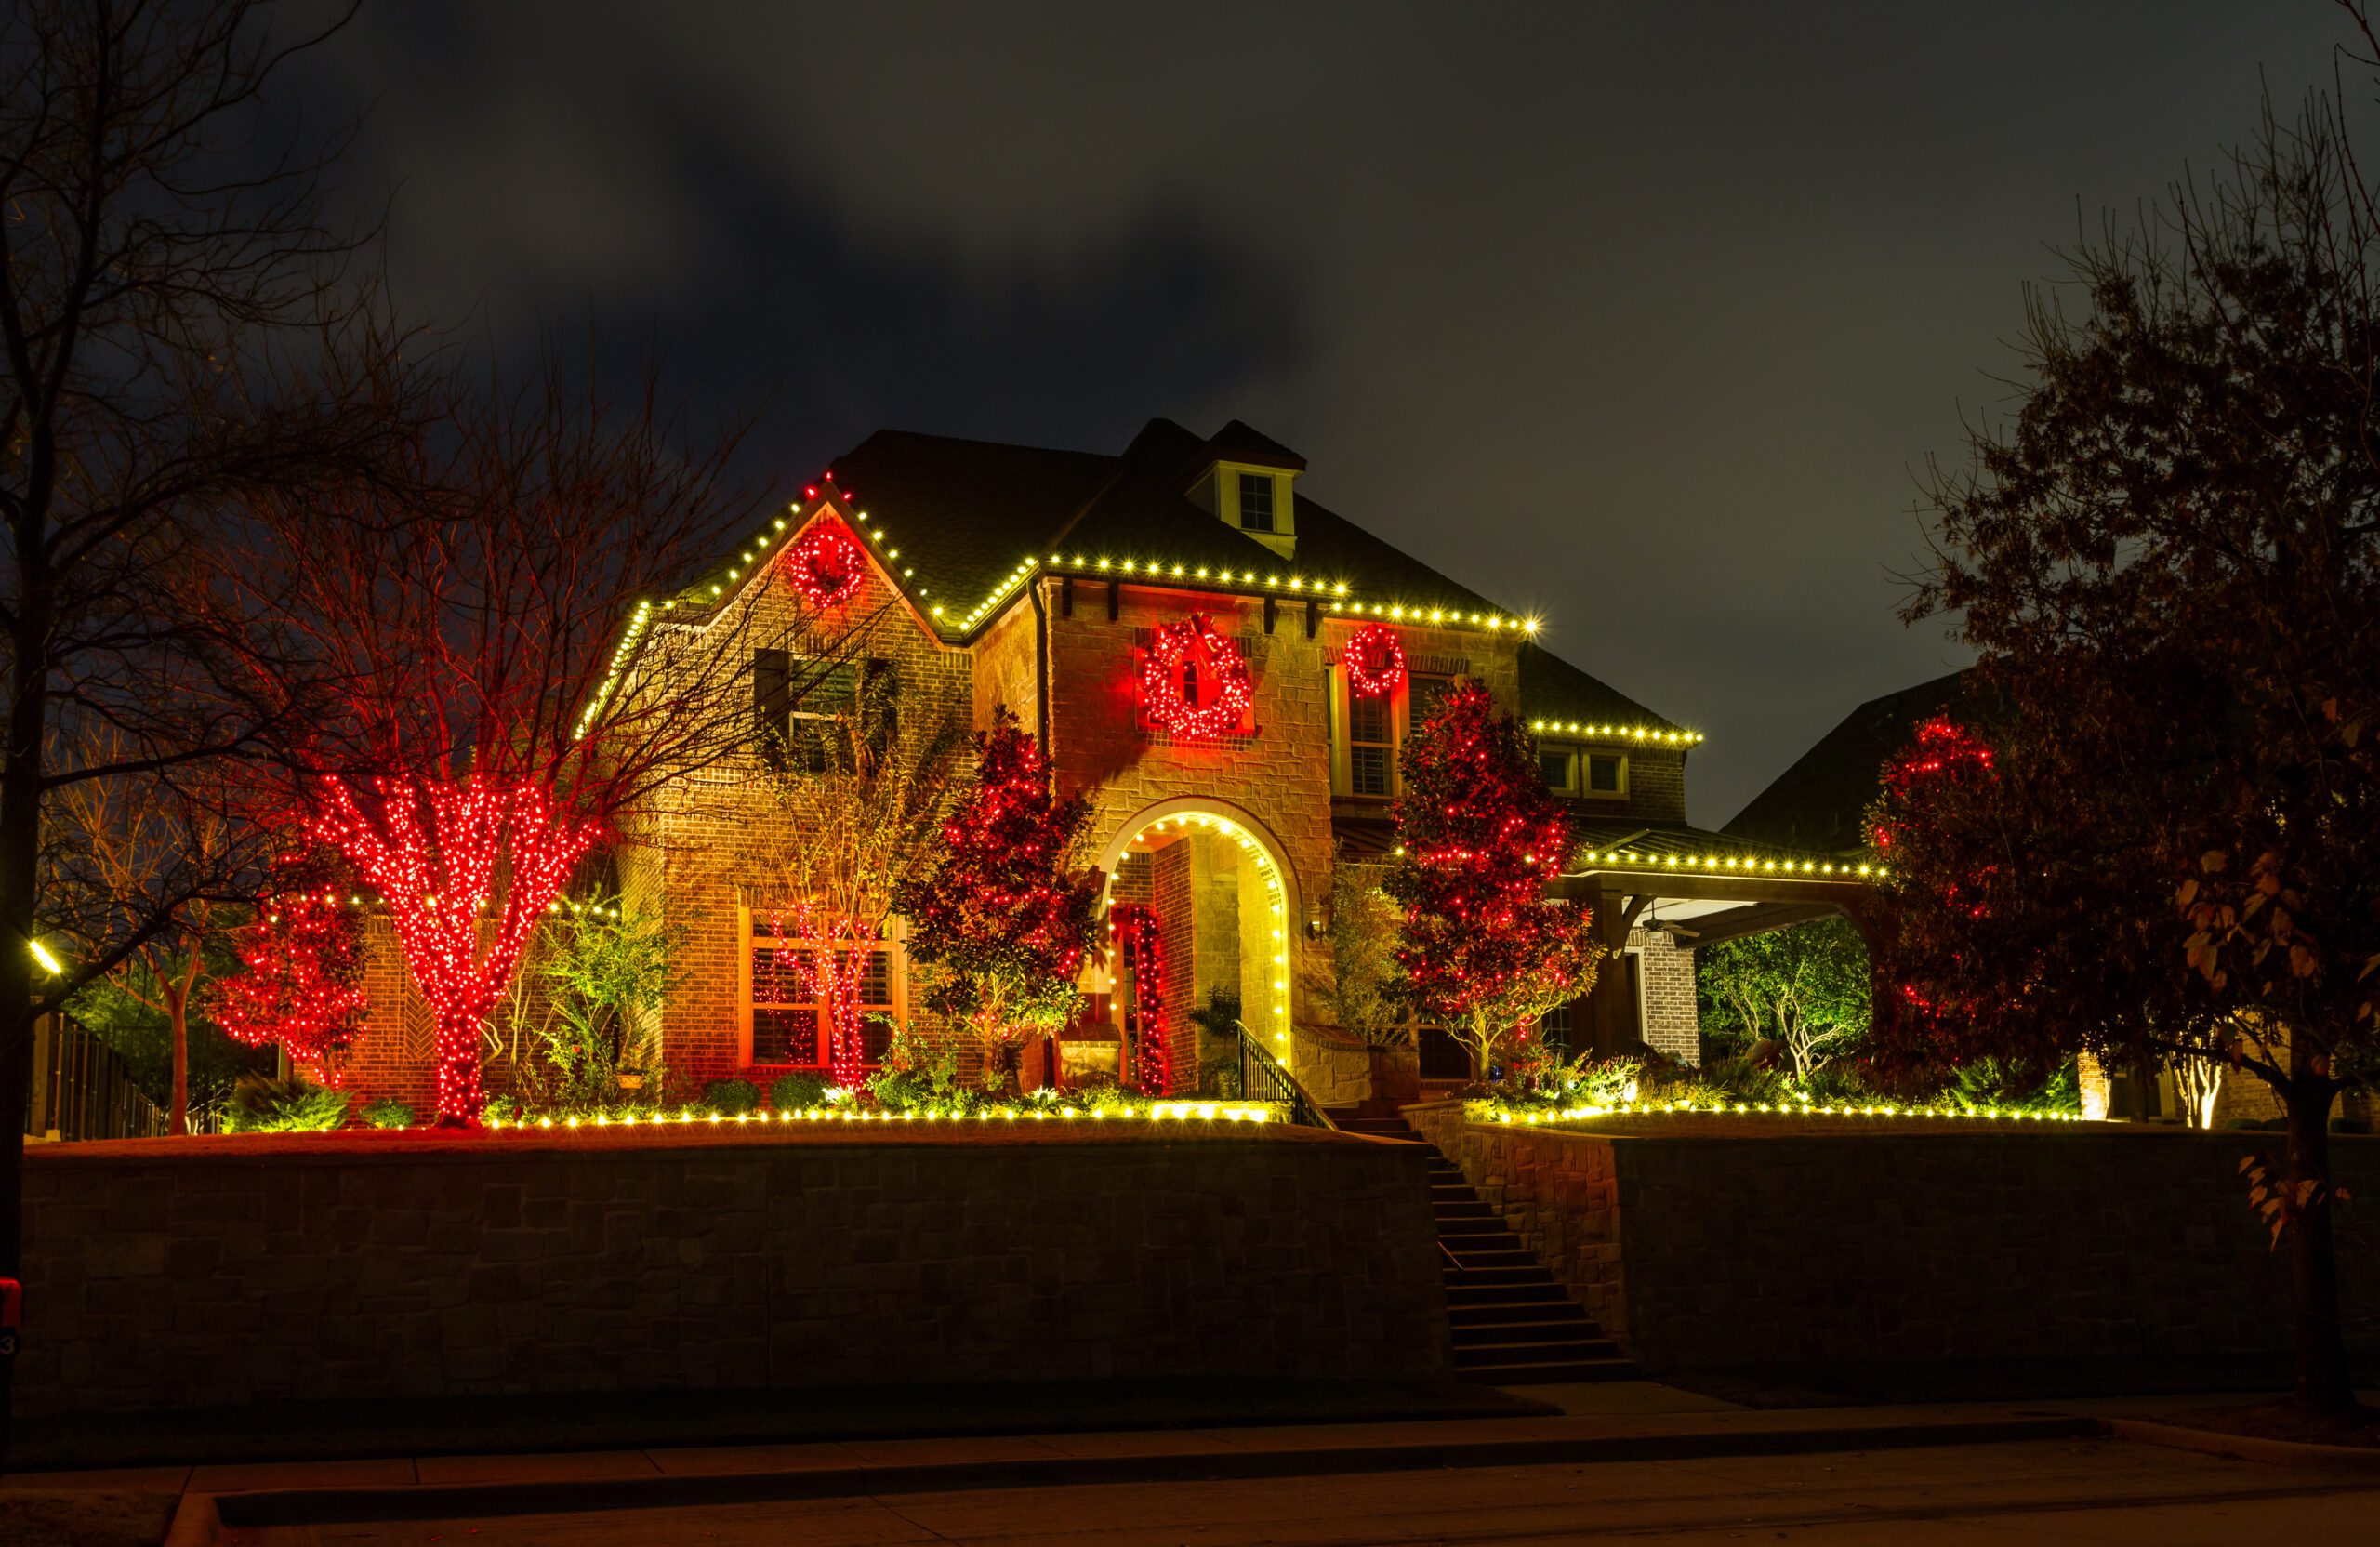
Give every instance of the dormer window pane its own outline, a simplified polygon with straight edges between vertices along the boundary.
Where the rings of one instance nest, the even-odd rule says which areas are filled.
[[[1275,530],[1273,494],[1273,481],[1269,476],[1241,472],[1239,476],[1239,508],[1240,524],[1244,530],[1269,533]]]

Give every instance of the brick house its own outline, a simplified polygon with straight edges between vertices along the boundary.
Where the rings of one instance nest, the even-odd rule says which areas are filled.
[[[1363,1096],[1368,1058],[1335,1031],[1324,994],[1332,968],[1321,927],[1334,863],[1382,863],[1392,848],[1398,747],[1433,699],[1458,678],[1474,678],[1539,733],[1546,782],[1572,805],[1589,858],[1656,866],[1720,841],[1686,825],[1685,763],[1699,738],[1536,643],[1536,624],[1464,588],[1300,492],[1305,459],[1237,420],[1208,438],[1157,418],[1116,456],[881,430],[853,449],[718,572],[651,613],[654,631],[752,624],[755,637],[802,624],[806,601],[787,576],[807,533],[838,526],[866,554],[859,588],[835,610],[868,623],[860,653],[903,689],[981,729],[1005,705],[1041,740],[1064,787],[1091,797],[1090,846],[1115,899],[1154,906],[1168,962],[1167,1014],[1179,1084],[1196,1080],[1199,1049],[1190,1014],[1218,992],[1237,997],[1241,1020],[1326,1104]],[[621,853],[622,893],[689,925],[691,981],[665,1011],[659,1035],[668,1064],[696,1080],[817,1064],[824,1054],[817,1011],[775,970],[770,916],[789,900],[762,897],[736,870],[754,766],[707,770],[658,800]],[[1613,1051],[1641,1038],[1681,1062],[1697,1058],[1691,950],[1660,928],[1660,903],[1606,866],[1569,882],[1610,912],[1604,936],[1616,954],[1592,997],[1550,1017],[1553,1034]],[[1144,700],[1140,665],[1161,635],[1197,617],[1245,663],[1250,701],[1236,726],[1206,737],[1166,730]],[[1038,1075],[1115,1067],[1117,1007],[1104,959],[1085,970],[1083,1016],[1041,1059]],[[353,1066],[402,1093],[410,1048],[428,1049],[392,983]],[[1351,693],[1344,653],[1351,636],[1373,623],[1394,630],[1408,671],[1387,696]],[[755,652],[754,701],[760,728],[787,735],[832,692],[788,697],[784,659]],[[867,983],[870,1005],[912,1019],[897,925]],[[1421,1051],[1424,1077],[1460,1078],[1460,1050],[1433,1033]]]

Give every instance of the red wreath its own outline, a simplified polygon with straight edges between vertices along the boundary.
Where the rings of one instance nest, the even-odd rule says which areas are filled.
[[[1393,694],[1405,682],[1407,671],[1405,656],[1396,634],[1384,625],[1376,622],[1366,625],[1351,637],[1342,654],[1350,694],[1357,697],[1382,697]]]
[[[866,563],[860,547],[838,525],[823,522],[806,533],[792,551],[789,572],[793,583],[812,609],[825,609],[847,600],[859,589]]]
[[[1191,737],[1213,737],[1237,730],[1253,699],[1248,665],[1236,646],[1215,631],[1206,615],[1194,615],[1187,622],[1159,627],[1141,666],[1142,698],[1151,721],[1170,732]],[[1198,701],[1194,701],[1188,689],[1196,682]]]

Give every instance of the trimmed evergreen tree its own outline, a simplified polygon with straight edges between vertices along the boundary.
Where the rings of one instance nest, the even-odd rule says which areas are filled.
[[[979,737],[976,787],[944,829],[945,850],[930,874],[903,883],[895,892],[895,909],[907,920],[909,960],[932,970],[926,1008],[965,1021],[985,1048],[986,1063],[1012,1076],[1024,1039],[1064,1025],[1078,1003],[1077,975],[1094,938],[1102,877],[1096,868],[1076,869],[1073,864],[1091,810],[1083,796],[1058,797],[1039,747],[1004,706],[991,729]]]
[[[1395,994],[1426,1021],[1442,1025],[1469,1050],[1483,1078],[1504,1038],[1593,987],[1601,947],[1591,939],[1592,910],[1545,898],[1572,845],[1569,820],[1543,786],[1534,741],[1477,683],[1464,681],[1408,740],[1400,760],[1404,793],[1395,811],[1403,851],[1383,889],[1406,912],[1395,958],[1404,973]]]

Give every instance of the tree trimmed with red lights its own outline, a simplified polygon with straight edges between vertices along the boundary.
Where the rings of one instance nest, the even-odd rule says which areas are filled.
[[[1096,936],[1096,910],[1103,878],[1096,868],[1077,869],[1075,861],[1091,809],[1081,794],[1060,797],[1039,747],[1003,706],[990,730],[979,737],[975,787],[944,830],[945,850],[932,872],[901,887],[894,906],[908,922],[908,959],[934,970],[925,1003],[933,1012],[963,1019],[1005,1072],[1025,1038],[1062,1027],[1072,1018],[1078,1001],[1078,973]]]
[[[1404,974],[1394,995],[1425,1020],[1442,1024],[1471,1053],[1482,1078],[1505,1038],[1592,988],[1602,947],[1592,940],[1592,910],[1545,898],[1546,888],[1560,874],[1572,844],[1570,822],[1543,784],[1534,739],[1475,682],[1464,681],[1408,738],[1400,760],[1404,793],[1395,811],[1403,851],[1382,888],[1406,912],[1395,958]]]

